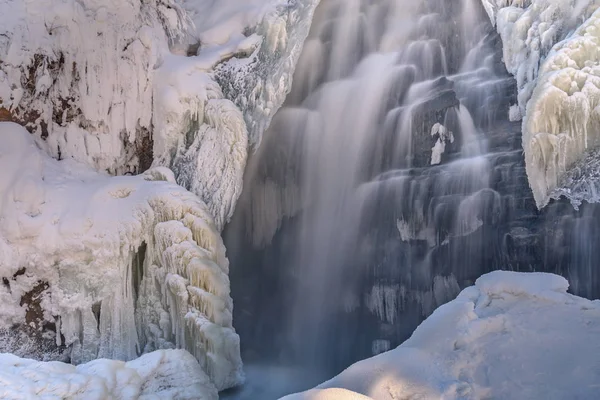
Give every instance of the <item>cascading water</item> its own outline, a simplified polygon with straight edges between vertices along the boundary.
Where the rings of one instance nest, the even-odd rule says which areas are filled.
[[[421,320],[485,272],[495,269],[539,270],[552,240],[539,238],[555,224],[537,212],[527,181],[519,138],[520,124],[508,122],[509,107],[516,102],[515,84],[502,65],[500,45],[479,1],[345,0],[321,0],[295,74],[292,90],[248,165],[242,196],[225,236],[231,262],[236,325],[241,337],[245,362],[291,367],[312,373],[299,383],[302,372],[293,378],[297,386],[254,393],[254,398],[266,399],[318,383],[357,360],[392,348],[408,337]],[[557,263],[546,263],[544,269],[563,272],[565,266],[581,261],[565,254]],[[565,229],[587,226],[585,218],[565,219]]]

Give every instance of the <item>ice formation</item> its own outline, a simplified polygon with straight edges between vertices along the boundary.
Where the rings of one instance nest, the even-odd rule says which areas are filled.
[[[231,216],[241,189],[248,148],[248,123],[251,143],[258,143],[272,116],[282,103],[290,87],[295,64],[309,27],[316,1],[292,2],[277,0],[255,0],[250,4],[233,1],[216,3],[192,1],[156,0],[145,2],[126,0],[114,6],[99,0],[70,1],[44,0],[35,4],[16,0],[0,0],[0,15],[12,16],[0,29],[0,120],[14,121],[28,126],[47,153],[58,159],[70,157],[110,174],[139,173],[151,166],[165,166],[174,170],[177,182],[201,197],[209,208],[220,231]]]
[[[191,351],[218,390],[240,384],[243,379],[239,349],[239,338],[232,326],[232,301],[229,294],[228,264],[223,243],[206,206],[193,194],[175,184],[172,172],[165,168],[154,168],[139,176],[112,177],[99,173],[72,159],[57,161],[44,154],[24,128],[16,124],[4,122],[0,126],[3,145],[0,149],[0,222],[0,270],[4,283],[0,288],[3,305],[0,315],[0,328],[8,329],[17,324],[29,324],[40,335],[48,335],[50,324],[56,324],[56,343],[71,347],[71,361],[77,364],[99,358],[131,360],[143,353],[159,349],[181,348]],[[22,302],[33,293],[38,301]]]
[[[110,2],[97,0],[69,1],[45,0],[30,2],[19,0],[0,0],[0,9],[0,109],[5,118],[27,125],[47,153],[58,159],[68,157],[84,162],[98,170],[104,170],[119,174],[137,171],[144,146],[151,140],[154,70],[168,51],[168,42],[184,32],[185,19],[181,9],[171,0],[153,0],[149,1],[129,0]]]
[[[452,133],[444,125],[437,123],[431,128],[431,136],[438,139],[432,149],[431,161],[431,165],[439,165],[442,161],[442,155],[444,154],[446,146],[446,142],[453,143],[454,141],[454,137]]]
[[[50,362],[44,363],[18,357],[8,354],[0,354],[0,397],[7,400],[42,398],[47,399],[99,400],[110,399],[147,399],[214,400],[218,399],[217,391],[194,358],[187,352],[180,350],[159,350],[128,362],[102,359],[75,366],[58,362]]]
[[[155,106],[155,125],[156,133],[154,147],[155,165],[169,166],[175,173],[177,182],[200,196],[207,204],[215,219],[219,231],[231,217],[237,200],[241,193],[244,172],[249,144],[258,144],[273,115],[281,105],[290,89],[295,65],[309,28],[316,1],[292,2],[277,0],[255,0],[250,2],[228,1],[219,4],[186,0],[183,4],[196,28],[192,38],[200,43],[198,53],[189,57],[170,55],[160,69]]]
[[[396,349],[354,364],[339,375],[308,392],[287,396],[284,400],[355,399],[441,398],[448,399],[517,398],[599,398],[600,363],[596,356],[600,348],[600,302],[587,300],[566,293],[569,285],[564,278],[552,274],[497,271],[480,277],[475,285],[462,291],[458,298],[439,308],[419,326],[410,339]]]
[[[572,167],[600,144],[598,104],[600,81],[600,56],[598,52],[600,41],[600,15],[597,10],[600,5],[600,1],[594,0],[567,1],[551,0],[511,1],[501,0],[483,0],[492,21],[496,23],[504,44],[504,60],[509,71],[516,77],[519,90],[520,115],[524,115],[523,126],[523,144],[529,181],[538,207],[544,207],[551,197],[563,194],[573,194],[576,206],[581,200],[598,201],[597,197],[587,192],[575,193],[577,188],[562,187],[571,180],[563,181]]]

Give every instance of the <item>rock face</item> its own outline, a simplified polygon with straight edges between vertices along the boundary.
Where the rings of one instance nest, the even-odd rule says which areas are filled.
[[[245,190],[225,237],[231,259],[237,323],[249,361],[254,353],[274,360],[317,362],[336,371],[358,359],[400,344],[426,316],[484,273],[497,269],[555,272],[567,276],[574,294],[594,299],[600,296],[600,277],[592,261],[600,256],[596,229],[600,208],[586,203],[576,212],[566,200],[555,200],[538,212],[528,181],[521,144],[521,123],[509,120],[509,108],[517,102],[517,84],[502,64],[502,43],[478,1],[451,2],[431,1],[421,6],[402,1],[383,1],[369,7],[359,2],[324,0],[317,10],[312,30],[299,61],[294,86],[283,109],[276,115],[259,151],[251,158],[245,180]],[[377,37],[387,25],[385,15],[394,18],[395,26],[413,26],[411,33],[388,33],[374,49],[365,38]],[[357,9],[374,19],[354,25]],[[325,106],[330,98],[342,104],[341,110]],[[335,38],[345,37],[346,48],[339,49]],[[293,327],[303,332],[294,336]],[[345,117],[336,121],[338,111]]]

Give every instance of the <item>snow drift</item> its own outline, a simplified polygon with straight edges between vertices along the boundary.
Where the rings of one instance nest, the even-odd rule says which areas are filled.
[[[0,328],[8,329],[18,323],[33,326],[38,335],[51,335],[52,325],[56,326],[56,343],[71,347],[71,362],[80,363],[99,358],[129,360],[149,351],[174,347],[187,349],[196,357],[216,387],[222,389],[239,384],[243,379],[239,349],[239,338],[232,327],[232,301],[229,294],[228,264],[223,243],[206,206],[196,196],[175,184],[172,172],[165,168],[154,168],[139,176],[110,177],[96,172],[71,159],[56,161],[43,153],[26,130],[14,123],[0,123],[0,133],[3,145],[0,149],[0,221],[0,273],[4,282],[0,289],[3,306],[0,312]],[[27,296],[34,298],[29,304],[22,302]]]
[[[102,359],[77,366],[55,362],[44,363],[26,359],[22,359],[10,354],[0,354],[0,396],[7,400],[42,398],[55,398],[79,400],[129,399],[133,400],[142,398],[190,400],[218,400],[217,391],[194,358],[187,352],[180,350],[161,350],[143,356],[135,360],[126,362]]]
[[[370,398],[379,400],[404,398],[445,399],[473,399],[492,398],[499,399],[528,398],[533,399],[598,398],[600,394],[600,362],[596,356],[600,350],[600,301],[592,301],[567,294],[568,283],[564,278],[550,274],[495,271],[479,278],[474,286],[463,290],[457,299],[442,306],[417,328],[412,337],[396,349],[357,363],[329,381],[308,392],[287,396],[285,400],[366,399]]]
[[[539,209],[544,207],[551,198],[564,194],[571,198],[576,206],[583,200],[599,201],[592,182],[576,185],[581,181],[594,181],[585,176],[567,178],[570,170],[600,144],[598,103],[600,82],[600,57],[598,53],[600,20],[598,9],[600,1],[592,0],[565,1],[557,0],[532,0],[528,1],[482,0],[504,43],[504,60],[508,69],[516,78],[519,90],[519,106],[523,121],[523,145],[529,182]]]

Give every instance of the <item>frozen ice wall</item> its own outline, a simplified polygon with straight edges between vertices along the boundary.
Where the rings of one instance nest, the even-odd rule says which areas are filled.
[[[154,349],[177,347],[190,350],[219,390],[242,382],[239,339],[232,327],[232,303],[229,293],[228,263],[219,233],[231,216],[240,193],[250,144],[256,144],[289,90],[294,67],[311,22],[316,1],[170,1],[43,0],[39,2],[0,0],[0,121],[14,121],[33,133],[30,139],[14,126],[5,124],[0,160],[4,167],[1,212],[6,218],[0,236],[0,265],[5,284],[2,290],[5,305],[0,337],[10,346],[22,346],[20,353],[51,358],[65,352],[75,364],[101,357],[127,360]],[[23,335],[14,341],[4,334],[18,324]],[[44,343],[43,354],[28,350],[31,343]],[[23,166],[21,157],[31,159]],[[24,324],[33,324],[32,333]]]
[[[0,194],[0,217],[3,222],[0,228],[0,273],[5,284],[0,287],[3,304],[0,321],[2,330],[18,326],[41,339],[55,338],[56,345],[70,347],[70,360],[76,364],[99,358],[130,360],[144,353],[159,349],[184,348],[195,356],[215,387],[223,389],[243,382],[239,349],[239,338],[232,326],[232,301],[229,294],[229,267],[223,243],[207,208],[196,196],[175,184],[173,174],[166,168],[151,169],[139,176],[109,177],[71,159],[56,161],[42,152],[26,130],[15,123],[0,123],[3,146],[0,150]]]
[[[509,71],[514,74],[518,82],[520,111],[523,116],[523,143],[529,180],[538,207],[546,206],[550,198],[565,195],[573,200],[576,206],[584,200],[598,202],[595,189],[597,185],[592,165],[585,166],[585,160],[592,160],[588,153],[599,145],[598,126],[598,55],[599,25],[597,12],[600,2],[592,0],[567,1],[534,0],[525,2],[484,1],[491,18],[495,22],[504,42],[504,60]]]
[[[53,0],[30,2],[18,0],[1,0],[0,5],[0,108],[3,120],[12,120],[28,126],[47,153],[58,159],[69,157],[85,163],[97,169],[114,173],[135,172],[150,165],[148,160],[142,160],[151,137],[154,70],[168,51],[168,43],[183,32],[186,22],[180,8],[171,0],[155,0],[148,2],[133,0],[110,2],[94,0],[60,2]]]

